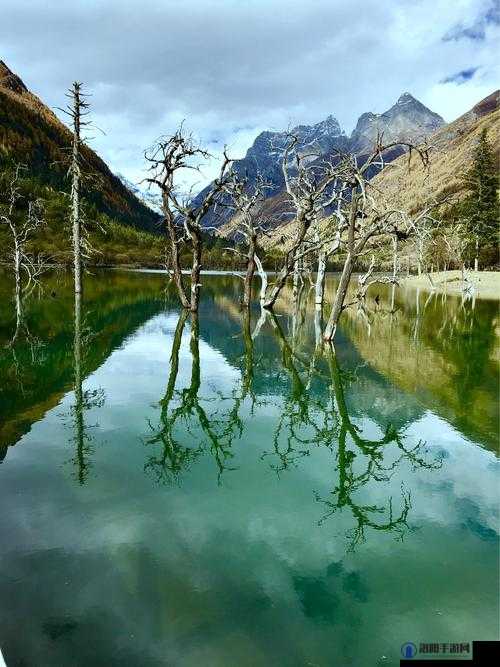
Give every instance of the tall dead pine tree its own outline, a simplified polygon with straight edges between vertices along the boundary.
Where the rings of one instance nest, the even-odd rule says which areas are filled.
[[[73,131],[70,166],[69,171],[71,178],[70,208],[72,245],[74,273],[74,289],[77,294],[82,293],[82,229],[80,197],[82,174],[82,159],[81,150],[82,142],[81,133],[83,128],[89,124],[85,119],[89,112],[89,104],[86,100],[86,95],[82,89],[82,84],[75,81],[66,95],[71,101],[63,111],[70,117]]]

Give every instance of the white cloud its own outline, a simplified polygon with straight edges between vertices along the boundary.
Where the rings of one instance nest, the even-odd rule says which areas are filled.
[[[392,105],[402,91],[408,90],[450,121],[499,86],[496,44],[500,35],[494,0],[432,0],[379,2],[367,0],[346,3],[339,0],[282,0],[243,2],[236,0],[135,1],[123,0],[58,2],[3,0],[0,34],[4,59],[50,106],[62,105],[64,89],[76,78],[85,82],[92,91],[95,122],[106,131],[106,136],[97,136],[92,144],[113,169],[136,183],[143,175],[142,151],[160,134],[172,132],[181,120],[218,155],[226,142],[237,157],[241,156],[257,134],[265,128],[280,129],[298,122],[317,122],[332,112],[349,133],[361,113],[368,110],[380,112]],[[476,75],[461,85],[441,82],[458,71],[478,67]],[[211,178],[216,168],[215,161],[204,170],[203,178]]]

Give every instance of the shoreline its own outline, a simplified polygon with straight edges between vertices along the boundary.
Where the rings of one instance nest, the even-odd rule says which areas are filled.
[[[456,295],[460,295],[464,294],[462,279],[462,275],[460,270],[450,270],[401,278],[399,282],[402,288],[420,288],[425,290]],[[469,270],[465,272],[465,277],[468,282],[469,287],[468,295],[481,299],[496,300],[500,300],[500,271],[479,271],[477,272]]]

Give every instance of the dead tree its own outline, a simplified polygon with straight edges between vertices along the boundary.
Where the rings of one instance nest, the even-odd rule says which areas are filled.
[[[327,253],[325,247],[320,247],[318,254],[317,271],[315,285],[315,308],[320,310],[323,304],[326,268],[327,262]],[[320,239],[320,233],[316,231],[315,240],[319,245]]]
[[[260,216],[266,191],[271,186],[259,175],[253,185],[249,184],[248,178],[242,178],[232,170],[230,179],[224,189],[230,200],[228,206],[234,210],[236,227],[233,233],[236,238],[241,237],[246,247],[245,259],[247,264],[244,278],[243,305],[247,308],[251,303],[252,284],[256,269],[261,277],[261,284],[267,284],[267,276],[263,279],[263,268],[258,253],[258,244],[259,236],[265,233],[265,226]],[[240,252],[233,248],[227,249]]]
[[[325,340],[330,341],[334,338],[340,316],[345,307],[344,303],[352,275],[358,266],[360,259],[365,253],[367,245],[374,237],[386,235],[392,229],[397,211],[378,201],[376,189],[369,179],[373,169],[382,169],[384,165],[384,155],[391,149],[398,147],[407,149],[410,161],[413,152],[417,153],[424,165],[428,166],[428,148],[416,146],[407,142],[394,142],[387,144],[382,144],[382,136],[379,136],[373,151],[360,167],[355,156],[338,153],[339,162],[337,168],[342,170],[342,177],[347,189],[340,203],[345,213],[346,225],[345,256],[343,268],[328,321],[323,336]]]
[[[337,193],[335,210],[326,229],[321,230],[317,229],[315,236],[315,241],[318,246],[318,259],[317,272],[315,286],[315,305],[317,309],[321,310],[324,302],[324,293],[326,269],[328,258],[339,250],[343,231],[346,227],[346,219],[343,210],[344,193],[346,189],[347,185],[344,180]],[[331,236],[333,226],[333,239]]]
[[[0,223],[8,229],[11,239],[11,247],[9,253],[9,259],[11,260],[14,278],[16,311],[20,310],[21,292],[29,289],[41,271],[41,265],[40,258],[36,259],[28,252],[28,244],[43,223],[43,208],[41,199],[28,200],[22,195],[21,174],[25,167],[18,164],[13,171],[6,188],[4,203],[0,205]],[[22,282],[22,274],[26,276],[27,281],[23,289]]]
[[[182,306],[192,312],[197,312],[199,304],[200,280],[202,264],[203,234],[202,222],[209,209],[217,203],[231,178],[229,169],[231,162],[225,151],[219,174],[199,205],[195,205],[189,196],[185,197],[178,193],[176,181],[186,169],[199,169],[199,161],[211,157],[206,151],[195,145],[191,137],[185,135],[182,126],[173,136],[158,139],[154,146],[145,152],[145,159],[150,165],[150,176],[144,180],[160,189],[162,201],[162,209],[170,245],[170,256],[173,277]],[[185,243],[189,244],[192,256],[190,290],[189,296],[183,280],[181,262],[181,248]]]
[[[82,226],[81,202],[82,166],[83,159],[82,154],[82,130],[91,124],[87,119],[89,112],[89,104],[86,99],[88,95],[83,92],[82,84],[75,81],[66,95],[71,101],[65,109],[59,109],[70,118],[72,127],[71,161],[68,172],[71,178],[70,209],[72,247],[74,276],[74,293],[82,293],[82,257],[85,244]]]
[[[325,215],[325,211],[334,203],[338,196],[338,189],[341,172],[334,162],[326,160],[320,163],[310,161],[318,156],[307,154],[302,154],[297,150],[298,138],[290,134],[283,156],[282,165],[286,192],[292,206],[293,219],[293,236],[291,244],[285,253],[282,266],[278,273],[274,282],[269,288],[262,306],[272,310],[279,295],[292,271],[298,275],[301,259],[320,248],[314,243],[308,243],[304,245],[308,232],[318,220]]]

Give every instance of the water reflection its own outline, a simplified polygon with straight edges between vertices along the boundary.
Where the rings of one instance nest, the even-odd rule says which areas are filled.
[[[340,510],[351,514],[351,525],[347,530],[351,550],[366,539],[368,529],[396,534],[401,539],[408,528],[408,517],[411,507],[411,493],[407,484],[402,484],[397,508],[390,488],[385,503],[363,503],[361,499],[365,486],[373,496],[374,486],[388,484],[400,466],[407,470],[425,469],[436,470],[443,464],[439,455],[428,456],[426,443],[420,439],[414,442],[406,435],[407,423],[398,428],[390,422],[386,424],[380,437],[369,437],[363,432],[374,428],[363,416],[351,417],[346,398],[346,386],[353,394],[359,369],[343,371],[334,347],[322,344],[309,346],[309,357],[300,348],[311,342],[304,327],[306,311],[292,313],[290,338],[284,331],[280,319],[274,313],[260,314],[252,336],[251,314],[247,308],[235,315],[243,348],[242,355],[234,355],[234,362],[240,369],[240,378],[224,387],[216,387],[209,393],[201,380],[203,362],[200,358],[199,315],[190,315],[189,351],[191,368],[189,384],[183,388],[178,387],[181,348],[188,315],[183,310],[179,315],[172,339],[167,387],[160,404],[159,424],[148,422],[153,435],[146,438],[146,445],[155,453],[149,454],[144,468],[161,484],[180,483],[181,479],[201,456],[209,455],[216,464],[218,483],[222,482],[222,474],[239,466],[233,444],[246,438],[261,417],[260,411],[274,415],[274,426],[259,458],[279,475],[298,465],[317,448],[326,448],[332,461],[331,472],[333,477],[330,494],[314,496],[325,508],[320,524]],[[255,391],[255,385],[264,387],[269,373],[270,364],[255,364],[255,347],[259,336],[265,336],[266,346],[269,341],[269,330],[263,330],[266,320],[281,353],[279,360],[273,355],[271,363],[275,374],[272,395]]]
[[[150,425],[155,434],[146,441],[151,445],[161,444],[161,454],[157,456],[150,456],[145,466],[146,471],[152,470],[158,482],[178,481],[180,473],[186,470],[192,462],[204,452],[209,451],[217,465],[219,482],[223,471],[232,469],[229,464],[232,457],[231,444],[236,432],[241,434],[242,424],[238,414],[242,396],[204,398],[199,396],[201,384],[201,368],[199,344],[199,318],[197,313],[191,314],[191,323],[189,348],[191,356],[191,374],[189,387],[175,390],[179,366],[179,354],[187,313],[182,311],[179,317],[174,335],[170,360],[170,372],[166,392],[161,402],[160,427],[156,429]],[[174,434],[178,422],[182,422],[192,442],[188,445],[181,445]],[[233,404],[230,410],[219,409],[218,403],[225,404],[228,400]],[[216,405],[208,414],[204,403]]]
[[[355,312],[346,312],[335,348],[317,345],[318,316],[305,286],[298,309],[284,297],[275,315],[239,309],[230,278],[206,278],[199,319],[179,312],[174,301],[162,296],[164,278],[111,273],[89,281],[83,304],[55,280],[42,298],[25,302],[24,313],[30,332],[45,343],[36,369],[23,335],[13,345],[23,368],[24,390],[11,380],[12,350],[2,347],[0,383],[1,436],[12,446],[2,466],[0,532],[1,597],[12,601],[1,617],[7,664],[234,664],[373,664],[382,654],[395,663],[403,641],[458,636],[490,637],[498,614],[497,582],[498,536],[496,528],[498,465],[492,452],[481,448],[498,432],[491,405],[496,391],[494,345],[495,307],[420,293],[418,330],[415,338],[416,294],[382,289],[366,296],[365,313],[371,327]],[[15,312],[9,300],[0,312],[0,342],[7,344],[15,327]],[[464,387],[477,415],[461,410]],[[461,335],[472,360],[456,355]],[[68,437],[72,448],[71,468],[68,464]],[[381,627],[391,627],[390,637],[380,632]]]
[[[363,504],[356,500],[356,495],[366,484],[388,482],[402,461],[409,461],[413,468],[438,469],[442,463],[441,458],[426,460],[426,444],[420,440],[413,446],[406,445],[404,435],[390,424],[386,427],[384,435],[377,440],[364,437],[361,428],[353,423],[349,415],[345,397],[344,383],[347,376],[342,374],[334,348],[330,345],[326,350],[331,377],[331,382],[340,424],[338,431],[336,456],[338,476],[338,483],[333,489],[328,499],[316,498],[327,507],[327,513],[322,517],[321,522],[330,517],[336,512],[345,508],[350,509],[354,522],[354,527],[349,530],[350,548],[353,549],[366,538],[366,527],[378,531],[395,533],[402,539],[405,531],[408,527],[407,519],[411,506],[411,493],[402,484],[401,493],[401,509],[394,514],[392,495],[385,505]],[[355,374],[350,374],[349,380],[355,380]]]
[[[426,443],[420,440],[413,445],[406,444],[404,434],[390,423],[386,425],[384,434],[378,439],[363,437],[362,427],[355,425],[349,414],[345,394],[345,385],[356,385],[357,371],[343,372],[340,367],[338,357],[332,345],[316,344],[308,362],[293,349],[298,336],[295,322],[292,343],[288,341],[275,314],[269,314],[282,352],[282,364],[288,373],[290,390],[285,396],[273,438],[273,452],[264,452],[263,459],[271,455],[278,461],[270,465],[279,473],[300,462],[302,458],[310,455],[312,447],[326,447],[336,460],[332,471],[339,479],[327,499],[317,495],[315,499],[324,504],[327,510],[320,520],[320,524],[340,510],[349,509],[355,526],[348,530],[351,550],[366,538],[366,528],[395,533],[402,537],[408,526],[407,519],[411,504],[411,492],[402,486],[401,492],[401,510],[394,514],[392,495],[388,498],[387,505],[363,505],[354,500],[365,485],[389,482],[401,462],[409,463],[412,468],[438,469],[442,463],[440,456],[428,459]],[[313,377],[318,381],[314,391],[310,391]],[[326,361],[326,368],[320,363]]]
[[[23,296],[19,307],[11,305],[12,286],[10,277],[0,272],[0,459],[6,455],[8,447],[16,444],[45,413],[61,401],[65,393],[73,389],[75,381],[74,371],[75,307],[71,285],[71,273],[46,274],[40,281],[40,287]],[[87,345],[84,337],[85,361],[84,376],[94,372],[104,361],[136,328],[163,308],[161,287],[154,276],[109,272],[103,276],[89,277],[85,297],[85,328],[93,332],[91,345]]]
[[[497,397],[499,388],[498,376],[498,308],[494,302],[469,300],[417,290],[397,294],[394,313],[387,311],[383,300],[378,304],[373,297],[367,299],[369,328],[361,327],[354,312],[346,311],[343,324],[343,329],[360,354],[370,365],[402,390],[415,397],[423,407],[439,414],[469,437],[487,447],[496,450],[498,446],[498,425],[500,416]]]
[[[75,468],[75,477],[81,486],[86,482],[91,465],[90,458],[92,451],[92,436],[90,432],[90,428],[97,428],[98,424],[88,425],[85,419],[85,412],[95,408],[100,408],[104,405],[105,399],[104,389],[100,388],[92,390],[84,390],[83,386],[84,374],[84,352],[92,343],[92,333],[82,325],[82,296],[79,292],[74,294],[74,327],[73,350],[74,392],[74,403],[71,407],[73,436],[69,440],[75,444],[75,455],[72,461]]]

